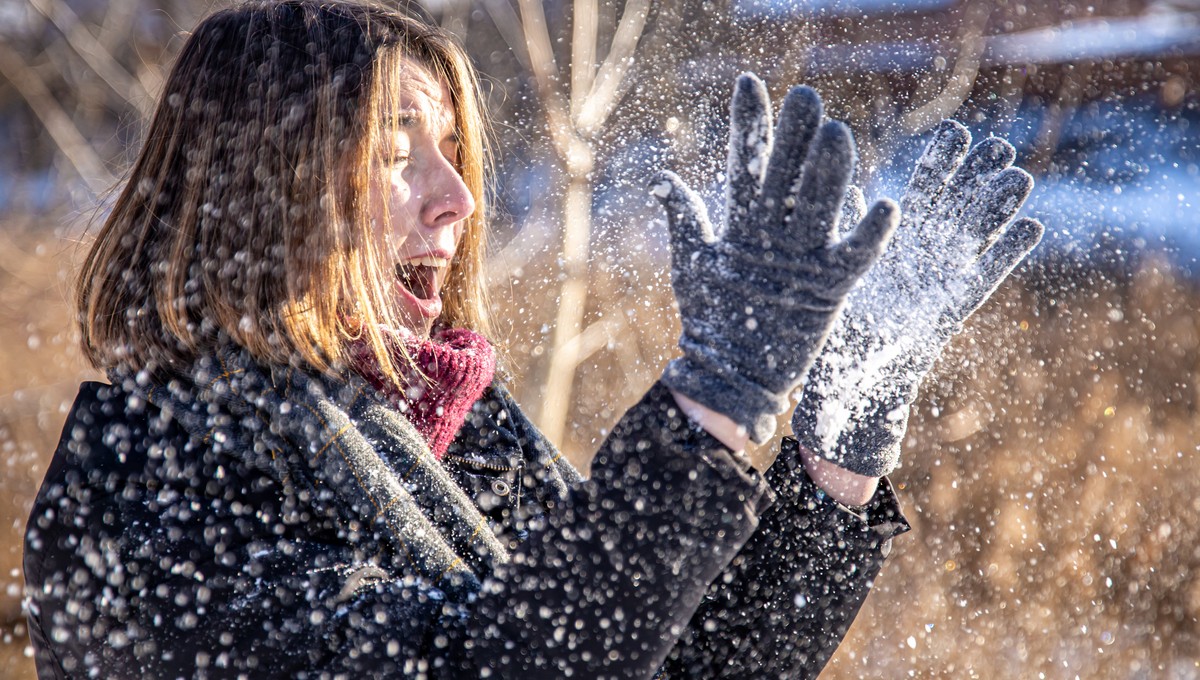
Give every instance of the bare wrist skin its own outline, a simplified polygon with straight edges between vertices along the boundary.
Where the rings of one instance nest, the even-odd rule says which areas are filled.
[[[685,415],[736,454],[743,454],[749,439],[749,434],[745,427],[739,425],[727,416],[706,407],[674,390],[670,390],[672,395]]]
[[[806,471],[815,484],[831,497],[845,505],[860,506],[870,501],[876,490],[880,478],[861,475],[840,467],[804,447],[800,447],[800,455]],[[671,393],[685,415],[736,454],[743,454],[750,438],[747,430],[726,416],[710,409],[671,389]],[[761,464],[755,460],[755,467],[762,473]]]
[[[859,506],[867,504],[874,495],[880,478],[861,475],[842,468],[803,446],[799,446],[800,456],[807,473],[817,486],[834,499],[846,505]]]

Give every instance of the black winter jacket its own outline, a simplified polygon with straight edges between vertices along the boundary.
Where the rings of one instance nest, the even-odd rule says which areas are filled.
[[[788,440],[765,481],[708,434],[683,417],[666,388],[657,385],[622,418],[595,457],[588,482],[562,466],[531,468],[551,448],[501,386],[493,386],[475,406],[443,462],[514,552],[512,562],[492,572],[482,590],[460,600],[433,585],[344,558],[348,531],[307,514],[304,498],[284,498],[272,480],[196,442],[167,414],[113,386],[86,382],[72,409],[27,526],[25,564],[31,632],[40,677],[316,677],[401,675],[411,677],[812,677],[818,674],[853,620],[895,536],[908,528],[886,480],[866,509],[849,509],[824,496],[802,472],[794,441]],[[423,631],[417,638],[396,639],[397,629]]]

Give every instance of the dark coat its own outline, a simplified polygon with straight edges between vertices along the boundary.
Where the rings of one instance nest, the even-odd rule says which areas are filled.
[[[801,469],[791,440],[764,479],[680,413],[668,391],[657,385],[621,419],[594,459],[591,480],[581,481],[568,465],[537,465],[553,450],[501,387],[492,387],[476,405],[443,462],[513,552],[512,562],[488,570],[483,588],[463,595],[406,574],[388,573],[352,550],[355,529],[315,514],[302,497],[288,496],[269,477],[191,438],[169,415],[111,385],[84,384],[29,519],[24,568],[30,597],[30,624],[40,677],[332,677],[336,676],[517,677],[810,677],[819,673],[860,607],[894,535],[908,528],[885,481],[867,509],[850,510],[823,496]]]

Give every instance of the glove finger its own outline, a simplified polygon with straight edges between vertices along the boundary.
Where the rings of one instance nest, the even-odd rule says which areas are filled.
[[[929,214],[947,182],[961,164],[969,149],[971,138],[969,131],[957,121],[943,120],[935,130],[932,138],[916,164],[901,201],[902,212],[907,217],[921,221]]]
[[[837,246],[837,257],[849,272],[857,275],[867,270],[881,255],[900,220],[900,211],[898,205],[890,199],[882,199],[874,204],[868,214],[860,221],[855,229]]]
[[[753,74],[746,73],[738,77],[731,105],[727,168],[728,187],[727,198],[728,224],[746,221],[747,214],[756,204],[772,146],[772,131],[769,99],[765,84]]]
[[[965,321],[995,290],[999,285],[1039,242],[1044,234],[1044,227],[1038,220],[1031,218],[1021,218],[1009,226],[991,248],[983,253],[976,266],[976,276],[972,279],[958,305],[951,308],[941,323],[955,327]]]
[[[956,244],[956,250],[973,256],[987,249],[996,239],[1008,223],[1012,221],[1033,188],[1034,179],[1021,168],[1007,168],[996,175],[994,179],[981,189],[967,206],[960,220],[962,238],[967,239],[962,243]]]
[[[943,221],[949,221],[958,217],[976,194],[991,181],[996,174],[1012,165],[1016,155],[1015,149],[1006,141],[999,138],[991,137],[977,145],[969,153],[958,170],[947,184],[938,202],[939,206],[938,215]]]
[[[651,192],[666,209],[673,269],[686,272],[694,261],[696,254],[708,244],[716,240],[704,205],[699,196],[680,178],[674,172],[662,171],[655,176],[651,185]]]
[[[809,87],[800,86],[791,89],[785,98],[775,132],[774,144],[763,183],[761,203],[766,210],[764,223],[775,224],[782,220],[786,212],[785,202],[800,176],[809,147],[823,115],[823,105],[817,93]]]
[[[855,163],[855,147],[851,131],[841,122],[829,121],[820,127],[807,156],[800,182],[791,199],[792,208],[785,221],[784,228],[792,249],[798,253],[824,247],[832,240],[841,208]]]
[[[864,195],[861,189],[854,185],[850,185],[847,190],[838,224],[838,236],[844,239],[865,216],[867,208]]]

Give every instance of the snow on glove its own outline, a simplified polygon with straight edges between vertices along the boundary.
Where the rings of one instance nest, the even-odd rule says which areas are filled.
[[[850,235],[839,241],[837,223],[854,165],[854,144],[849,130],[838,121],[821,124],[822,104],[814,91],[803,86],[791,89],[784,102],[778,125],[772,134],[770,106],[764,83],[748,73],[738,78],[732,102],[727,169],[728,179],[724,221],[721,231],[715,234],[700,198],[676,175],[665,170],[656,177],[653,190],[668,212],[673,286],[681,313],[683,356],[669,363],[662,379],[667,386],[744,426],[753,440],[761,444],[775,432],[775,416],[787,409],[790,394],[803,378],[851,287],[877,258],[898,220],[898,208],[890,201],[879,202]]]
[[[800,443],[845,468],[862,475],[881,476],[896,468],[911,404],[915,401],[918,386],[952,336],[1041,238],[1044,226],[1030,218],[1012,221],[1031,189],[1034,181],[1024,170],[1011,166],[1016,152],[1006,141],[991,137],[969,150],[972,137],[962,125],[948,120],[941,123],[914,170],[902,201],[903,220],[886,252],[853,292],[809,375],[791,424]],[[863,207],[850,202],[846,213],[850,218]]]

